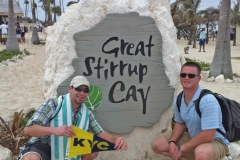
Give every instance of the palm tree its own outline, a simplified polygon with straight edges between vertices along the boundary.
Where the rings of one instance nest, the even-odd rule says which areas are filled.
[[[208,7],[210,8],[207,8],[198,12],[198,14],[202,16],[203,17],[202,21],[203,21],[204,24],[205,22],[207,33],[206,44],[208,44],[208,39],[209,39],[208,35],[209,27],[213,30],[213,29],[217,24],[218,19],[219,21],[219,11],[220,13],[219,9],[212,7]]]
[[[233,75],[232,71],[231,60],[230,40],[230,12],[231,0],[222,0],[221,5],[219,20],[218,31],[218,35],[216,43],[215,51],[214,56],[211,67],[210,72],[210,76],[212,77],[216,77],[219,75],[223,74],[225,78],[231,78],[231,80]]]
[[[235,35],[233,38],[233,46],[236,46],[236,35],[237,31],[236,29],[237,25],[240,25],[240,10],[239,12],[240,4],[240,0],[239,2],[235,3],[233,9],[231,13],[232,13],[231,16],[231,24],[233,27],[233,28]]]
[[[35,45],[36,45],[40,44],[39,37],[38,38],[38,33],[36,25],[36,15],[35,11],[37,7],[37,6],[34,0],[32,0],[32,14],[34,26],[32,28],[32,33],[31,42]]]
[[[77,1],[69,1],[66,5],[67,7],[73,4],[78,3]]]
[[[48,3],[47,7],[48,6],[47,10],[48,12],[48,25],[52,25],[52,16],[51,11],[50,0],[48,0],[47,5]]]
[[[63,0],[62,1],[62,8],[63,14],[65,12],[64,10],[64,6],[63,3],[64,5]]]
[[[20,51],[18,42],[17,41],[16,36],[15,23],[14,19],[14,15],[13,0],[8,0],[8,36],[6,46],[6,50],[9,51],[14,51],[18,52]]]
[[[61,12],[62,14],[62,9],[61,11],[62,5],[61,0],[59,0],[59,4]]]
[[[43,3],[42,4],[41,8],[44,10],[45,14],[45,22],[47,22],[48,16],[48,11],[47,13],[48,9],[47,1],[45,0],[40,0],[38,1]]]
[[[52,25],[52,17],[51,8],[51,4],[54,4],[55,2],[55,0],[39,0],[39,2],[42,2],[42,7],[41,7],[45,12],[45,21],[48,21],[48,25]],[[47,15],[47,19],[46,17]]]
[[[201,2],[201,0],[177,0],[175,4],[175,5],[182,6],[182,8],[185,12],[184,11],[185,23],[187,24],[188,28],[190,31],[190,36],[189,40],[188,45],[191,45],[193,39],[193,48],[196,48],[196,35],[197,25],[199,22],[201,18],[197,13],[197,8],[198,10],[199,5]]]
[[[59,6],[54,6],[56,7],[52,7],[51,10],[54,15],[60,16],[61,14],[61,7]],[[56,16],[54,16],[54,22],[56,22]]]
[[[25,18],[26,18],[28,13],[29,7],[29,1],[27,0],[24,1],[25,7]]]

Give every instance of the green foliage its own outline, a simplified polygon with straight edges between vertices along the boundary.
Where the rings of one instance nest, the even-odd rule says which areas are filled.
[[[43,46],[47,43],[44,41],[40,41],[40,45],[44,45]]]
[[[233,57],[230,59],[240,60],[240,57]]]
[[[209,71],[210,69],[210,65],[207,64],[202,62],[198,62],[194,60],[187,58],[185,58],[186,62],[195,62],[200,66],[202,71]]]
[[[93,110],[101,103],[102,99],[102,92],[100,88],[96,86],[90,86],[90,91],[87,98],[84,103],[85,103],[85,104],[89,110]]]
[[[22,52],[18,52],[8,51],[4,49],[3,51],[0,51],[0,62],[4,61],[8,59],[11,59],[12,57],[20,54],[21,56]]]
[[[234,73],[233,76],[236,77],[240,78],[240,74],[239,76],[237,73]]]
[[[0,145],[7,148],[12,151],[13,154],[18,154],[19,150],[19,148],[23,146],[29,139],[30,137],[26,135],[25,135],[23,130],[31,116],[35,113],[36,110],[35,109],[31,109],[26,113],[24,114],[22,109],[20,112],[14,112],[13,114],[13,118],[10,123],[5,122],[1,116],[0,117]]]

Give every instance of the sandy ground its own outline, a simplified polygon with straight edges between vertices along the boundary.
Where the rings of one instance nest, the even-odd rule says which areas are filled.
[[[18,60],[17,63],[10,62],[8,66],[0,65],[0,109],[0,116],[7,121],[11,118],[14,112],[23,109],[26,111],[31,108],[37,108],[45,101],[43,95],[41,91],[43,82],[43,71],[45,51],[45,46],[31,46],[27,44],[20,44],[20,48],[21,52],[25,47],[32,55],[23,58],[23,60]],[[203,88],[207,88],[212,90],[237,101],[240,102],[240,96],[239,92],[240,88],[240,77],[233,83],[225,83],[219,84],[215,82],[206,82],[205,79],[208,73],[204,73],[203,79],[200,84]],[[177,40],[177,42],[179,49],[183,55],[192,59],[198,59],[204,62],[211,62],[213,58],[215,47],[215,41],[210,43],[206,45],[206,52],[198,52],[198,44],[196,49],[193,49],[190,45],[189,54],[183,54],[183,49],[187,42],[186,40]],[[240,60],[232,60],[233,73],[238,73],[240,76]],[[231,48],[232,57],[240,57],[240,46],[235,46]],[[6,49],[4,45],[0,44],[0,50]],[[30,35],[26,33],[26,41],[28,42]],[[44,39],[44,35],[40,33],[39,36],[40,39]]]
[[[45,101],[42,92],[41,93],[43,82],[43,70],[45,51],[45,46],[33,46],[26,44],[19,44],[20,50],[21,52],[25,47],[32,55],[24,57],[23,59],[19,59],[16,63],[12,62],[8,62],[8,66],[2,65],[0,67],[0,115],[4,120],[8,121],[12,117],[14,112],[17,111],[19,112],[23,108],[25,113],[29,108],[37,108]],[[30,33],[26,35],[26,42],[28,42],[30,38]],[[44,39],[44,35],[40,33],[39,36],[40,40]],[[0,45],[0,51],[7,47],[1,44]]]

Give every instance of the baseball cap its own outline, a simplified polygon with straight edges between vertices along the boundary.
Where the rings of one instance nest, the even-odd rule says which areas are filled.
[[[77,76],[73,78],[70,84],[70,86],[72,86],[76,88],[77,87],[81,85],[85,85],[89,87],[90,85],[89,81],[83,76]]]

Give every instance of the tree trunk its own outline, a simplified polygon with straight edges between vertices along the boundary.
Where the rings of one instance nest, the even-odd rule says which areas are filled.
[[[16,34],[15,23],[14,19],[14,15],[13,0],[8,0],[8,34],[6,46],[6,50],[9,51],[13,51],[18,52],[20,51],[18,41],[17,43]]]
[[[207,22],[206,27],[207,32],[206,35],[206,44],[208,44],[209,38],[208,34],[208,30],[209,26]]]
[[[222,4],[221,4],[219,24],[216,44],[214,56],[211,67],[210,72],[210,77],[216,77],[222,74],[223,74],[225,78],[229,78],[232,79],[233,75],[232,71],[231,60],[230,40],[230,12],[231,0],[222,0]]]
[[[233,44],[233,46],[236,46],[236,27],[235,25],[233,29],[234,31]]]
[[[190,30],[189,38],[188,45],[191,45],[192,43],[192,31]]]
[[[193,42],[193,48],[196,48],[196,33],[197,27],[194,27],[197,25],[194,25],[191,32],[192,32]]]
[[[33,0],[32,7],[32,14],[34,26],[33,25],[32,32],[31,43],[35,45],[41,44],[40,43],[37,30],[36,21],[35,8],[35,4],[34,0]]]
[[[52,18],[51,11],[50,0],[48,0],[48,25],[51,26],[52,24]]]
[[[63,14],[65,12],[64,9],[64,5],[63,0],[62,0],[62,4]]]
[[[59,3],[61,12],[62,14],[62,5],[61,0],[59,0]]]

